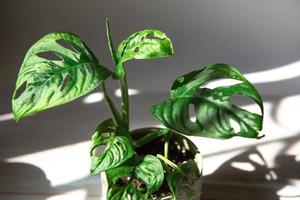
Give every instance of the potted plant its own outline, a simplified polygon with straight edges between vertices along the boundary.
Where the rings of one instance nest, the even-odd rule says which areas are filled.
[[[92,137],[90,154],[91,158],[91,173],[96,174],[101,173],[105,198],[110,200],[129,199],[135,200],[146,199],[175,199],[180,200],[200,199],[202,166],[199,152],[196,147],[186,136],[197,136],[221,139],[227,139],[236,136],[251,138],[259,138],[259,132],[262,128],[263,112],[263,105],[261,97],[253,85],[236,69],[226,64],[212,64],[178,77],[171,88],[171,94],[169,99],[151,108],[152,115],[166,127],[164,128],[148,128],[130,131],[129,114],[129,99],[124,62],[131,59],[149,59],[169,56],[173,54],[173,49],[171,41],[163,32],[151,29],[135,32],[126,39],[115,49],[112,40],[108,21],[106,21],[107,38],[108,44],[115,67],[113,71],[101,65],[94,55],[78,36],[64,32],[56,32],[48,34],[35,43],[27,52],[18,76],[12,102],[12,107],[15,120],[17,121],[24,117],[47,109],[56,106],[64,104],[83,96],[100,86],[103,91],[105,98],[112,113],[112,117],[100,123],[97,127]],[[256,114],[245,110],[231,103],[230,98],[235,95],[242,95],[254,100],[259,106],[262,114]],[[122,98],[121,109],[117,107],[105,88],[105,80],[110,77],[120,82]],[[230,86],[222,86],[210,89],[203,86],[208,82],[223,78],[238,80],[238,83]],[[190,118],[190,106],[194,107],[195,119]],[[239,126],[238,130],[234,128],[232,122]]]

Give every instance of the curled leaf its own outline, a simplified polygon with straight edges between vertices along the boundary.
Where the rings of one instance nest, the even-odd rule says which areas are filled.
[[[117,50],[118,63],[115,70],[115,75],[119,78],[123,77],[125,73],[123,63],[128,60],[133,59],[149,59],[169,56],[173,54],[173,49],[172,44],[169,38],[162,32],[158,30],[151,29],[147,29],[142,31],[137,32],[131,35],[125,40],[120,44]]]
[[[230,138],[234,136],[239,136],[253,138],[257,138],[262,127],[263,113],[263,105],[261,97],[253,85],[237,70],[230,66],[225,64],[209,65],[197,71],[192,72],[177,78],[172,87],[170,99],[158,105],[152,106],[152,115],[167,127],[178,132],[188,135],[200,136],[213,138],[224,139]],[[262,114],[258,114],[247,111],[231,103],[231,97],[235,95],[241,95],[254,100],[260,108]],[[238,79],[239,83],[229,86],[222,86],[212,89],[201,87],[207,82],[222,78]],[[192,120],[190,114],[190,107],[193,107],[195,115],[195,121]],[[239,127],[235,129],[234,125]]]

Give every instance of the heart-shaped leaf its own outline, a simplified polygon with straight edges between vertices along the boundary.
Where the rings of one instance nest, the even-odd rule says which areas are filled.
[[[116,67],[115,73],[119,79],[125,75],[123,63],[128,60],[133,59],[149,59],[169,56],[173,55],[173,51],[172,44],[169,38],[162,32],[158,30],[147,29],[142,31],[136,32],[130,36],[120,44],[117,50],[118,63]]]
[[[81,41],[79,37],[71,33],[59,32],[54,32],[46,35],[37,42],[28,50],[20,70],[16,84],[16,88],[13,97],[12,104],[14,117],[17,121],[21,118],[43,110],[69,102],[90,92],[112,74],[110,70],[100,65],[95,57],[85,44]]]
[[[196,200],[200,199],[201,193],[201,175],[197,166],[194,160],[191,160],[181,165],[178,167],[182,170],[181,171],[177,170],[174,171],[169,174],[168,173],[167,179],[168,185],[172,192],[174,197],[172,198],[175,200]]]
[[[92,161],[91,166],[91,173],[96,174],[101,172],[118,166],[130,158],[134,154],[134,150],[130,142],[126,136],[120,136],[115,133],[116,129],[113,128],[113,120],[109,119],[100,124],[97,128],[95,132],[92,137],[92,144],[90,152]]]
[[[145,156],[142,162],[137,167],[135,171],[136,175],[136,177],[144,181],[148,189],[148,193],[150,193],[154,192],[158,190],[162,184],[164,179],[164,172],[163,167],[159,159],[156,157],[152,155],[149,155]]]
[[[263,105],[261,97],[253,85],[239,72],[231,66],[223,64],[213,64],[205,67],[197,71],[192,72],[177,78],[172,87],[170,100],[164,102],[158,105],[152,107],[152,114],[162,123],[167,127],[183,134],[190,135],[214,138],[225,139],[235,136],[239,136],[253,138],[257,138],[259,134],[258,131],[262,129],[263,111]],[[235,95],[242,95],[254,100],[259,106],[262,113],[261,115],[250,112],[238,107],[231,103],[231,97]],[[239,83],[229,86],[223,86],[212,89],[201,87],[209,81],[223,78],[237,79]],[[190,119],[189,107],[194,106],[196,121]],[[238,125],[239,130],[234,128]]]

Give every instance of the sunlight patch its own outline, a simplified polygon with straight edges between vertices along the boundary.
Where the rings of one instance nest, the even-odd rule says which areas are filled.
[[[6,114],[0,115],[0,122],[5,121],[12,120],[13,118],[13,114],[12,113],[8,113]]]
[[[83,99],[83,103],[88,104],[90,104],[100,102],[104,99],[104,94],[101,92],[97,92],[90,94]]]
[[[131,96],[137,95],[141,93],[141,91],[137,89],[128,89],[128,93],[130,97]],[[122,90],[118,89],[116,90],[115,91],[115,96],[117,97],[121,97],[121,91]]]

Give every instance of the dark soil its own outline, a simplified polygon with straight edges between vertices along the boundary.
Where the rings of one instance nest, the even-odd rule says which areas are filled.
[[[171,132],[172,135],[170,139],[169,146],[169,160],[179,165],[184,162],[195,158],[195,152],[191,152],[194,147],[193,148],[187,149],[182,141],[185,137],[179,135],[173,132]],[[158,154],[164,154],[164,143],[166,139],[165,137],[161,137],[156,139],[137,149],[136,150],[139,156],[143,157],[144,156],[148,154],[154,155],[155,156]],[[151,195],[151,198],[157,200],[164,197],[164,199],[169,199],[166,197],[170,196],[171,199],[172,194],[166,180],[165,180],[162,185],[160,189]],[[135,131],[133,135],[133,139],[138,139],[147,134],[150,134],[150,131],[145,129],[141,129],[143,130],[136,132]],[[168,170],[172,170],[171,168]]]

